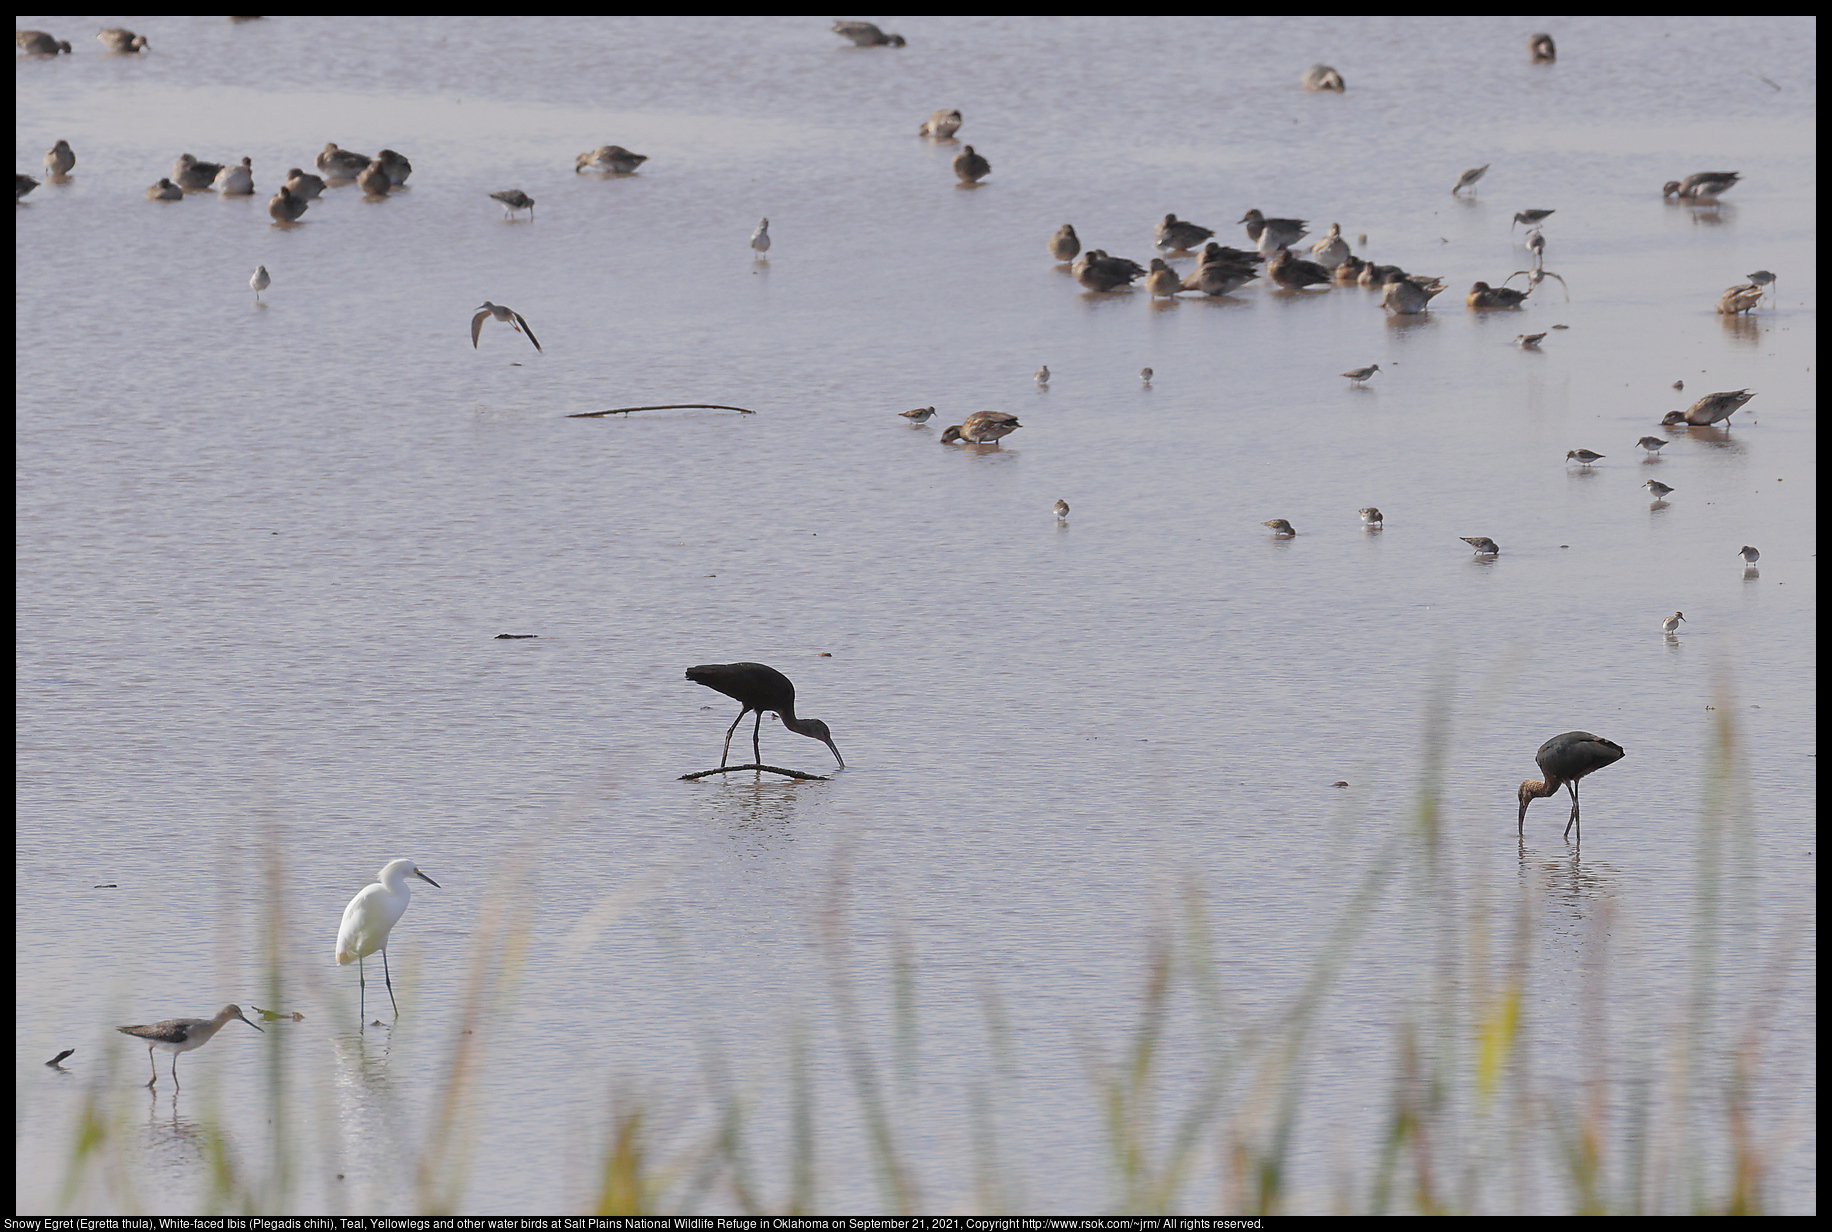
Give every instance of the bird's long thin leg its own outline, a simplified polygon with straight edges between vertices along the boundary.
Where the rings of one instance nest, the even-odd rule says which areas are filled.
[[[366,979],[362,957],[359,954],[359,1026],[361,1025],[365,1012]]]
[[[153,1048],[149,1044],[149,1066],[151,1069],[151,1078],[147,1084],[150,1089],[156,1085],[156,1063],[153,1058]]]
[[[721,761],[721,768],[725,767],[729,754],[729,744],[737,726],[741,723],[742,719],[747,711],[741,708],[741,712],[728,729]]]
[[[755,764],[761,765],[760,742],[760,730],[763,711],[759,709],[756,713],[757,717],[754,724],[753,739],[754,760]]]
[[[383,950],[385,979],[396,1019],[399,1016],[398,1005],[395,1001],[392,989],[391,978],[388,967],[385,947]]]
[[[174,1052],[172,1064],[172,1078],[174,1083],[175,1089],[182,1089],[176,1076],[176,1063],[178,1054]]]
[[[1573,825],[1578,825],[1578,841],[1581,845],[1581,824],[1579,824],[1579,804],[1575,779],[1570,786],[1573,804],[1564,837],[1569,838]]]

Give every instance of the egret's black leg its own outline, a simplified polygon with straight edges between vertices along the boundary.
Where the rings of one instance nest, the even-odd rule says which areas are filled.
[[[395,1001],[392,990],[391,977],[388,967],[385,947],[383,950],[385,979],[396,1018],[399,1016],[398,1005]]]

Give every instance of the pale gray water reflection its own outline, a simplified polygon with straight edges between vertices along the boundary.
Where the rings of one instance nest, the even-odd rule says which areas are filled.
[[[1770,995],[1753,1114],[1771,1135],[1773,1209],[1815,1208],[1816,28],[1811,19],[1577,17],[1557,23],[1558,62],[1528,65],[1517,18],[882,18],[908,45],[854,49],[816,19],[738,18],[132,18],[144,52],[102,55],[89,20],[18,17],[79,48],[16,60],[16,165],[67,138],[78,162],[16,205],[17,816],[18,1211],[52,1209],[85,1093],[130,1097],[140,1050],[111,1027],[255,1002],[305,1014],[243,1047],[198,1050],[157,1124],[223,1125],[251,1168],[272,1158],[276,1120],[296,1137],[293,1211],[407,1213],[426,1204],[401,1184],[432,1142],[472,1151],[453,1209],[577,1211],[595,1194],[614,1115],[648,1099],[666,1142],[694,1142],[733,1091],[755,1101],[755,1163],[771,1204],[787,1203],[792,1041],[803,1032],[819,1121],[823,1210],[884,1210],[833,1004],[841,976],[887,1074],[927,1212],[974,1210],[973,1097],[990,1091],[1017,1211],[1116,1206],[1094,1057],[1118,1058],[1142,1013],[1153,928],[1201,900],[1228,1019],[1261,1027],[1289,1008],[1370,868],[1388,885],[1313,1037],[1289,1205],[1330,1210],[1338,1161],[1373,1161],[1403,1030],[1436,1031],[1440,946],[1488,901],[1498,949],[1525,964],[1521,1049],[1549,1090],[1579,1089],[1597,1055],[1573,1024],[1609,1024],[1611,1142],[1631,1141],[1632,1084],[1688,1009],[1697,876],[1723,869],[1720,981],[1732,1004]],[[1355,255],[1447,281],[1426,314],[1391,316],[1376,286],[1178,296],[1085,291],[1044,244],[1067,221],[1089,248],[1143,262],[1169,210],[1243,247],[1245,210],[1340,225]],[[709,766],[730,712],[681,675],[692,664],[750,659],[784,670],[848,758],[827,782],[677,781]],[[436,875],[390,938],[401,1020],[359,1029],[354,975],[332,959],[341,908],[383,862],[409,855]],[[1628,756],[1585,782],[1582,851],[1561,840],[1562,809],[1507,832],[1538,745],[1571,727],[1607,733]],[[208,1205],[208,1165],[149,1129],[80,1208],[183,1213]],[[274,226],[264,203],[327,144],[409,156],[414,176],[382,204],[332,184],[295,225]],[[1564,1211],[1561,1169],[1496,1137],[1483,1211]],[[1535,207],[1570,302],[1542,283],[1519,309],[1471,312],[1462,294],[1530,260],[1512,216]],[[1201,1088],[1219,1048],[1212,1018],[1188,997],[1167,1012],[1162,1109]],[[1718,706],[1742,733],[1731,813],[1752,828],[1717,858],[1700,849]],[[253,166],[253,198],[143,199],[181,153]],[[993,174],[958,192],[951,145],[915,135],[936,108],[956,109]],[[1756,390],[1729,429],[1657,426],[1709,391]],[[1717,205],[1663,201],[1663,182],[1711,166],[1743,173]],[[996,446],[939,447],[940,428],[988,410],[1024,423]],[[1765,267],[1783,288],[1745,318],[1714,312],[1722,288]],[[1440,852],[1418,840],[1418,791],[1430,756],[1441,755]],[[1653,433],[1673,501],[1650,517],[1633,442]],[[465,330],[482,302],[515,305],[542,349],[497,322],[475,350]],[[648,156],[633,174],[575,172],[578,154],[613,144]],[[1180,1206],[1226,1207],[1229,1181],[1205,1157]],[[771,718],[761,740],[802,770],[834,769]],[[1699,1024],[1702,1065],[1735,1054],[1738,1018]],[[538,220],[507,226],[487,197],[511,185],[540,201]],[[912,978],[920,1045],[898,1053],[897,972]],[[1296,78],[1315,59],[1340,69],[1346,93],[1306,93]],[[574,413],[684,402],[753,408],[569,418]],[[1663,652],[1653,622],[1678,609],[1689,624]],[[454,1058],[472,1066],[443,1140]],[[1703,65],[1730,66],[1724,90],[1688,89]],[[932,404],[934,422],[905,433],[890,413]],[[1340,373],[1381,366],[1352,397]],[[1485,163],[1479,193],[1446,188]],[[745,240],[768,217],[767,262]],[[273,280],[252,312],[249,270]]]

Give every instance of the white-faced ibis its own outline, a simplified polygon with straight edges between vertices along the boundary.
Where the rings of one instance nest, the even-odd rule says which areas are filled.
[[[391,929],[402,917],[410,902],[411,894],[408,878],[416,878],[440,888],[438,883],[418,869],[413,860],[397,859],[383,866],[378,873],[378,882],[369,884],[351,900],[344,911],[337,939],[335,957],[340,966],[356,961],[359,966],[359,1020],[363,1012],[363,992],[367,987],[361,959],[379,949],[383,954],[385,981],[398,1018],[398,1005],[394,1001],[386,951]]]
[[[172,1068],[173,1083],[177,1085],[175,1066],[177,1055],[203,1046],[230,1020],[241,1020],[258,1031],[262,1029],[246,1019],[240,1007],[232,1004],[226,1006],[211,1019],[174,1019],[146,1025],[120,1026],[117,1030],[147,1043],[152,1076],[149,1087],[156,1085],[156,1066],[152,1059],[153,1050],[157,1048],[173,1053]]]
[[[727,764],[731,737],[746,714],[755,711],[757,715],[753,732],[754,761],[761,766],[760,729],[764,711],[776,712],[786,728],[804,736],[820,740],[830,748],[842,768],[846,765],[826,726],[822,720],[796,717],[794,685],[784,674],[768,666],[752,661],[726,664],[707,664],[689,668],[685,674],[687,679],[741,701],[741,712],[728,730],[721,761],[721,769]]]
[[[479,335],[485,320],[491,318],[505,323],[525,335],[539,352],[541,347],[524,318],[510,308],[485,301],[475,313],[471,329],[474,349],[477,349]]]
[[[1570,731],[1554,737],[1540,747],[1535,759],[1545,777],[1545,781],[1525,780],[1519,786],[1519,826],[1524,834],[1524,818],[1532,799],[1553,796],[1561,786],[1568,787],[1573,802],[1565,833],[1568,838],[1573,826],[1578,826],[1578,839],[1581,844],[1581,826],[1579,819],[1578,782],[1584,777],[1621,759],[1625,754],[1624,748],[1614,742],[1585,731]]]

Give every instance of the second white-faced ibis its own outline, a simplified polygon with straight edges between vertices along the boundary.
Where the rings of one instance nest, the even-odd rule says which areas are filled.
[[[822,720],[798,718],[795,712],[795,691],[793,683],[780,671],[754,661],[725,664],[707,664],[689,668],[685,674],[687,679],[740,701],[743,708],[728,730],[720,767],[727,765],[731,737],[746,714],[755,711],[757,716],[753,732],[754,760],[761,766],[760,729],[762,716],[765,711],[777,712],[785,728],[807,737],[820,740],[830,748],[842,768],[846,765],[826,726]]]
[[[1518,790],[1520,828],[1524,834],[1524,818],[1532,799],[1554,796],[1561,786],[1568,788],[1573,802],[1565,833],[1569,838],[1573,825],[1578,826],[1578,839],[1581,844],[1581,826],[1579,819],[1578,783],[1584,776],[1614,763],[1625,755],[1624,749],[1614,742],[1585,731],[1570,731],[1554,737],[1543,744],[1536,753],[1536,761],[1545,777],[1544,781],[1528,780],[1522,782]]]

